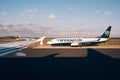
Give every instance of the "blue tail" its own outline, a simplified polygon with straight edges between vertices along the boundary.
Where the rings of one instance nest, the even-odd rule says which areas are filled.
[[[101,36],[101,38],[109,38],[111,29],[112,26],[109,26],[106,30]]]

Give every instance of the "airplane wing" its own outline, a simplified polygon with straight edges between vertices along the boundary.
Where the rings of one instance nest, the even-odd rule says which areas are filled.
[[[43,40],[45,37],[45,36],[37,40],[33,41],[24,41],[14,42],[2,44],[0,44],[0,56],[3,56],[14,52],[19,51],[23,49],[27,48],[28,45],[38,42],[43,42]]]

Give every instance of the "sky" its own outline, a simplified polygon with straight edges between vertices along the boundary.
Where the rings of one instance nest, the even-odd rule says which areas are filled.
[[[0,36],[25,36],[30,37],[35,36],[39,37],[43,36],[52,37],[93,37],[100,36],[105,30],[108,26],[112,26],[111,38],[112,37],[120,37],[120,0],[0,0]]]

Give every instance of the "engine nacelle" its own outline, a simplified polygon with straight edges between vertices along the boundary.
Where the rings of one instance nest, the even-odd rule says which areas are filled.
[[[79,45],[79,43],[78,42],[75,42],[71,43],[71,46],[74,47],[78,47]]]

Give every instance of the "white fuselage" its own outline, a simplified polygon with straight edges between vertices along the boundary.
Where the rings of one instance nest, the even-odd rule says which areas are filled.
[[[75,43],[79,44],[84,43],[97,42],[103,42],[108,40],[108,38],[100,38],[100,41],[99,38],[55,38],[57,39],[53,39],[47,42],[48,44],[52,45],[56,44],[60,44],[71,43],[69,44]]]

